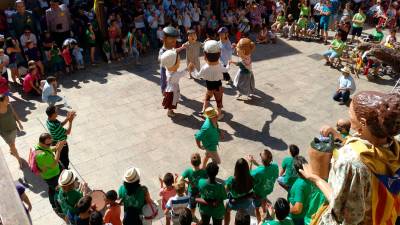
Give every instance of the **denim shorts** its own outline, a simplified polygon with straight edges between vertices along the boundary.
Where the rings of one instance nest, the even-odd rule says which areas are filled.
[[[339,56],[339,54],[335,51],[331,49],[323,53],[323,56],[325,56],[329,58],[329,59],[338,58]]]
[[[189,208],[192,209],[196,209],[197,203],[196,204],[196,199],[199,195],[199,192],[195,191],[191,191],[193,192],[188,192],[189,200]]]
[[[267,198],[257,196],[257,197],[254,198],[252,203],[255,208],[257,208],[261,207],[262,203],[262,202],[266,201]]]

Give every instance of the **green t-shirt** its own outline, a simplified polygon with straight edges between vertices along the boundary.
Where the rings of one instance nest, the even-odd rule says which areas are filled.
[[[60,174],[60,169],[58,163],[54,163],[56,162],[54,156],[53,149],[49,148],[45,148],[38,145],[36,145],[34,150],[41,150],[42,152],[38,154],[37,153],[35,158],[37,165],[41,172],[40,173],[41,177],[46,180],[54,177]]]
[[[188,168],[182,173],[182,177],[189,180],[188,191],[190,193],[194,192],[198,192],[198,183],[201,178],[207,178],[207,174],[206,170],[202,169],[200,169],[196,171],[192,168]]]
[[[293,184],[296,180],[298,176],[296,171],[294,169],[293,162],[294,158],[290,156],[285,158],[284,159],[282,163],[282,168],[285,169],[284,179],[283,180],[286,185],[290,187],[290,186],[294,185]]]
[[[302,5],[300,9],[300,16],[308,16],[310,12],[310,8],[305,5]]]
[[[325,196],[324,195],[320,189],[313,184],[311,184],[311,195],[309,203],[309,207],[307,212],[305,216],[305,224],[308,225],[311,223],[311,219],[313,215],[317,212],[319,208],[326,200]]]
[[[353,20],[357,20],[362,22],[360,23],[353,22],[353,27],[357,28],[362,27],[363,27],[364,23],[366,19],[366,16],[367,15],[358,13],[353,16]]]
[[[232,176],[230,176],[225,182],[225,186],[227,187],[227,191],[228,189],[230,194],[231,194],[232,198],[239,198],[244,196],[248,194],[254,190],[252,188],[249,192],[245,193],[240,193],[236,192],[233,188],[234,177]]]
[[[337,53],[340,55],[341,55],[343,51],[346,46],[346,45],[342,40],[334,39],[331,44],[332,45],[332,49]]]
[[[372,35],[374,39],[373,41],[377,41],[381,42],[383,40],[384,36],[385,35],[381,32],[379,32],[375,29],[372,33]]]
[[[56,199],[60,205],[63,213],[65,214],[63,215],[68,215],[68,211],[69,212],[73,214],[77,214],[75,206],[78,201],[83,197],[83,194],[79,191],[74,189],[67,192],[64,192],[62,188],[60,188],[58,194],[56,195]]]
[[[218,127],[214,127],[213,123],[212,122],[208,117],[203,124],[201,128],[195,135],[196,140],[201,141],[204,148],[209,151],[217,151],[217,147],[219,140],[219,136],[220,136]]]
[[[277,17],[276,21],[280,23],[279,24],[283,25],[284,24],[286,20],[284,16],[277,16]]]
[[[86,40],[88,44],[95,44],[96,42],[96,40],[93,40],[91,37],[91,35],[94,35],[94,32],[91,32],[88,28],[85,33]]]
[[[270,165],[266,167],[264,166],[260,166],[256,168],[251,171],[251,175],[253,178],[254,185],[253,189],[255,194],[260,197],[262,198],[266,198],[273,190],[275,182],[279,175],[279,169],[277,164],[275,163],[271,163]]]
[[[290,214],[291,218],[304,218],[307,212],[309,207],[312,188],[312,184],[308,181],[300,177],[298,177],[293,185],[290,190],[289,199],[290,204],[294,206],[296,204],[295,203],[299,202],[303,204],[303,208],[301,213],[296,215],[294,214]]]
[[[297,24],[301,29],[303,29],[307,27],[307,19],[305,18],[299,18]]]
[[[134,193],[130,195],[127,194],[127,191],[124,185],[121,185],[118,192],[119,197],[125,208],[126,207],[130,207],[134,208],[139,209],[141,210],[145,204],[145,191],[143,187],[137,188],[135,192],[136,193]]]
[[[50,51],[51,59],[51,63],[59,63],[63,62],[63,58],[59,55],[59,49],[57,48],[52,48]]]
[[[281,221],[275,220],[270,220],[266,221],[261,225],[294,225],[294,224],[291,218],[289,217],[285,218],[285,219]]]
[[[212,217],[216,219],[224,219],[225,209],[223,201],[228,198],[223,184],[218,183],[212,184],[209,183],[208,179],[200,179],[198,185],[200,193],[200,197],[205,200],[214,200],[218,201],[218,203],[215,207],[207,205],[199,204],[199,210],[201,214],[204,214]]]

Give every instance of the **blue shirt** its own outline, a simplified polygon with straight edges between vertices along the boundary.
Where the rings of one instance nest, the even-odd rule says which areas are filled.
[[[336,14],[338,13],[339,3],[340,5],[339,0],[331,0],[330,3],[331,1],[331,5],[330,10],[332,14]]]
[[[233,51],[230,40],[228,39],[227,41],[223,43],[220,40],[219,43],[221,50],[220,60],[224,66],[227,66],[232,57]]]
[[[341,75],[339,78],[339,88],[345,88],[350,89],[350,93],[353,93],[355,90],[356,89],[354,80],[351,75],[347,76]]]
[[[330,15],[321,15],[320,22],[320,24],[326,23],[330,23],[329,22]],[[329,8],[330,7],[328,7],[325,5],[322,6],[322,11],[321,9],[322,13],[324,13],[331,12]]]

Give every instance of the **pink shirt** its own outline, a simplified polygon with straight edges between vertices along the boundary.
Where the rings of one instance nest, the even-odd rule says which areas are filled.
[[[68,48],[67,48],[63,49],[63,50],[61,54],[63,56],[64,60],[67,65],[71,65],[72,63],[72,58],[70,52]]]
[[[7,80],[2,76],[0,76],[0,94],[4,95],[5,94],[8,92],[9,92],[9,88]]]
[[[23,89],[25,93],[27,93],[31,92],[33,88],[30,83],[30,82],[35,83],[38,79],[36,75],[29,73],[25,76],[23,83]]]
[[[162,209],[165,210],[166,208],[165,206],[169,199],[177,194],[176,193],[176,192],[174,188],[169,189],[166,187],[162,188],[160,190],[159,196],[163,197],[162,198],[161,200],[162,204]]]

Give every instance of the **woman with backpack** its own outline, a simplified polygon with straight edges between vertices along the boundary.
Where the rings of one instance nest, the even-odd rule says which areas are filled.
[[[303,170],[300,170],[304,177],[312,182],[322,191],[329,202],[329,206],[321,207],[313,218],[314,224],[324,225],[349,224],[398,224],[399,220],[400,210],[398,206],[400,202],[400,144],[394,137],[400,133],[400,94],[396,93],[387,94],[373,91],[359,92],[354,96],[349,109],[351,128],[357,132],[353,137],[347,139],[345,144],[339,151],[339,157],[333,164],[329,175],[328,182],[313,173],[309,165],[303,165]]]

